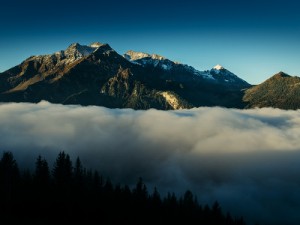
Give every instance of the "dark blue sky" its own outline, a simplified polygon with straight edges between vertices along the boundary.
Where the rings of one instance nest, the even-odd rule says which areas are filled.
[[[119,1],[115,0],[105,1],[88,0],[84,1],[41,1],[33,0],[21,1],[11,0],[1,3],[0,14],[0,71],[3,71],[19,63],[31,55],[52,53],[65,48],[73,42],[88,44],[95,41],[109,43],[115,50],[121,54],[130,49],[134,50],[160,54],[173,60],[188,64],[200,70],[209,69],[217,64],[221,64],[244,79],[251,83],[259,83],[275,73],[280,71],[284,71],[292,75],[300,75],[300,15],[299,11],[300,5],[296,0],[273,0],[231,1],[211,0],[161,1],[157,0],[147,1]]]

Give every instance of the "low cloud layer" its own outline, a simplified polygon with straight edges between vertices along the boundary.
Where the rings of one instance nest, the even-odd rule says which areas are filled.
[[[110,176],[114,181],[130,184],[135,183],[138,177],[142,177],[150,185],[156,185],[162,192],[173,191],[181,193],[188,188],[197,194],[200,203],[211,203],[217,199],[225,210],[229,210],[238,216],[243,215],[252,222],[258,221],[273,224],[300,224],[300,111],[286,111],[275,109],[264,109],[240,110],[217,108],[200,108],[188,110],[172,111],[159,111],[155,110],[141,111],[136,111],[129,109],[110,109],[99,107],[87,107],[54,105],[47,102],[42,102],[38,104],[14,103],[0,105],[0,151],[12,151],[20,164],[24,166],[31,165],[38,154],[47,158],[51,165],[59,151],[63,150],[70,154],[73,159],[79,155],[85,167],[97,169],[105,176]]]

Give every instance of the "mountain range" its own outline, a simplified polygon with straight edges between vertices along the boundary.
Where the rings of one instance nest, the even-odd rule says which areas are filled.
[[[248,83],[223,67],[218,65],[209,70],[200,71],[188,65],[175,62],[160,55],[137,52],[130,50],[123,55],[119,54],[107,44],[97,42],[87,46],[76,43],[70,45],[67,49],[49,55],[31,56],[20,64],[0,74],[0,102],[37,102],[44,100],[54,103],[68,104],[95,105],[113,108],[122,108],[145,109],[153,108],[166,110],[188,108],[204,106],[217,106],[235,108],[274,107],[286,109],[295,109],[300,108],[300,78],[290,76],[281,72],[259,85],[255,86]]]

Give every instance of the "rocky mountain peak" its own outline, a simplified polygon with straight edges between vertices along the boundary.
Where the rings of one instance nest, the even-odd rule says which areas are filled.
[[[274,75],[273,77],[280,78],[287,77],[291,77],[291,76],[281,71],[280,72]]]
[[[124,56],[125,58],[131,61],[140,60],[140,59],[149,58],[157,60],[165,60],[166,58],[162,56],[155,54],[150,54],[142,52],[132,51],[134,50],[130,50],[128,51],[124,54]]]
[[[214,67],[212,68],[216,70],[221,70],[226,69],[224,67],[219,64],[218,64]]]
[[[95,48],[102,47],[100,46],[105,45],[99,42],[94,42],[92,43],[88,46]]]
[[[95,51],[98,47],[94,47],[90,46],[81,45],[78,43],[72,43],[64,52],[65,56],[68,58],[72,58],[76,59],[84,57],[89,55]]]
[[[78,46],[82,46],[80,44],[76,42],[77,43],[73,43],[66,49],[68,49],[71,48],[69,49],[73,48],[77,48]]]

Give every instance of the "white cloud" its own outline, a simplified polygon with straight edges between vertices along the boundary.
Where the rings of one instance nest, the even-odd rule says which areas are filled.
[[[291,224],[296,221],[300,222],[300,195],[299,191],[300,185],[300,111],[286,111],[275,109],[262,109],[240,110],[217,108],[200,108],[188,110],[172,111],[160,111],[156,110],[136,111],[129,109],[110,109],[99,107],[89,107],[54,105],[46,102],[42,102],[38,104],[14,103],[0,105],[0,135],[1,151],[13,151],[19,163],[26,166],[31,164],[38,154],[45,156],[52,163],[58,152],[64,150],[74,158],[80,156],[85,166],[94,168],[118,181],[125,183],[134,183],[141,175],[150,185],[155,184],[163,191],[174,190],[180,193],[186,189],[190,189],[196,192],[200,202],[209,204],[218,199],[223,207],[239,215],[245,215],[250,219],[277,224]]]

